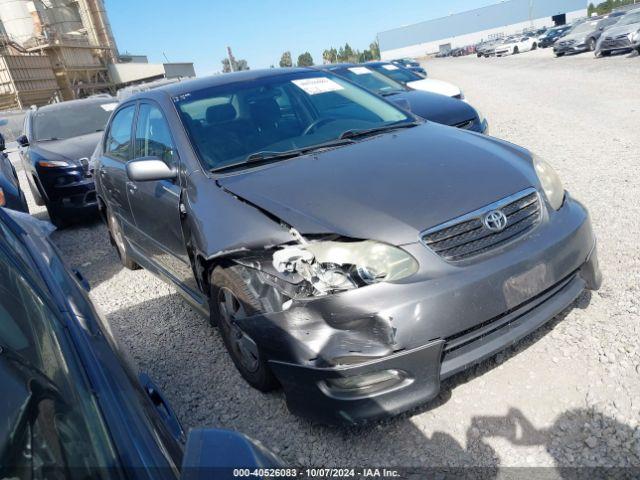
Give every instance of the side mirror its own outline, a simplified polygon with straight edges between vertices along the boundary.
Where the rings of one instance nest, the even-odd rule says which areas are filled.
[[[127,174],[130,180],[142,182],[147,181],[172,180],[176,178],[177,174],[176,170],[171,168],[164,162],[158,158],[142,158],[144,159],[129,161],[126,165]]]
[[[202,480],[214,478],[226,479],[236,478],[233,474],[235,469],[257,469],[284,468],[285,466],[281,460],[259,443],[242,434],[233,431],[210,429],[195,429],[190,432],[187,442],[182,467],[182,480]]]
[[[29,146],[29,141],[26,135],[20,135],[16,140],[19,145],[23,147],[25,147]]]

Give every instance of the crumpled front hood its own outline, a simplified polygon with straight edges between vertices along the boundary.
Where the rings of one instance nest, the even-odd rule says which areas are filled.
[[[387,97],[387,99],[396,102],[399,100],[406,100],[410,106],[412,113],[428,120],[447,125],[453,126],[467,121],[476,119],[478,115],[475,109],[465,102],[448,96],[421,91],[408,91]]]
[[[31,150],[50,161],[59,160],[72,162],[77,165],[80,165],[79,159],[84,158],[90,158],[102,136],[102,132],[96,132],[85,135],[62,140],[49,141],[43,142],[37,142],[31,146]]]
[[[353,238],[378,240],[397,245],[417,242],[421,231],[482,207],[538,183],[526,151],[515,146],[492,138],[432,123],[364,140],[356,144],[280,162],[219,178],[218,182],[221,187],[278,217],[304,234],[334,233]]]

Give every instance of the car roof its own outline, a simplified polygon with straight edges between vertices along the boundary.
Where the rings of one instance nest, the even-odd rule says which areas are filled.
[[[140,98],[147,98],[156,94],[160,93],[174,97],[200,90],[208,88],[243,82],[247,82],[294,73],[313,72],[316,70],[309,68],[296,68],[281,68],[250,70],[221,74],[184,81],[163,86],[151,90],[138,93],[128,98],[127,101],[131,101]]]
[[[345,68],[349,68],[353,67],[358,66],[358,64],[352,63],[338,63],[336,64],[326,64],[315,66],[314,68],[318,69],[327,70],[336,70]]]
[[[113,103],[118,101],[115,97],[109,96],[102,95],[98,96],[89,97],[84,99],[73,100],[50,104],[34,109],[36,111],[53,111],[61,109],[78,105],[96,104]]]

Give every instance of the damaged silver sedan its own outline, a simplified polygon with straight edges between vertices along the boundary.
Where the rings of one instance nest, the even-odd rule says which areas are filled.
[[[96,155],[96,184],[101,212],[123,264],[129,268],[144,267],[168,281],[216,325],[239,372],[255,388],[265,391],[282,386],[291,412],[325,423],[353,424],[395,414],[427,402],[438,394],[441,380],[488,357],[535,330],[571,304],[584,289],[598,289],[600,282],[595,239],[586,209],[566,193],[552,166],[521,147],[478,134],[420,120],[398,107],[329,72],[304,69],[281,69],[235,73],[170,85],[130,97],[115,110]]]

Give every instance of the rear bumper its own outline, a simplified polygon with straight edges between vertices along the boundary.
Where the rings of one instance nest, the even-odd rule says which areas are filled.
[[[296,302],[287,310],[238,320],[239,326],[255,340],[265,354],[284,389],[289,409],[296,414],[324,423],[341,424],[356,424],[396,414],[428,401],[438,394],[441,380],[461,371],[507,347],[541,326],[570,305],[584,289],[598,289],[601,283],[594,237],[586,211],[580,204],[567,196],[564,206],[523,239],[489,257],[460,266],[441,265],[438,277],[434,271],[425,272],[424,279],[405,284],[380,284],[339,294]],[[335,389],[335,379],[347,379],[380,372],[399,372],[399,380],[370,389]],[[436,255],[421,244],[404,246],[411,254],[427,263]]]

